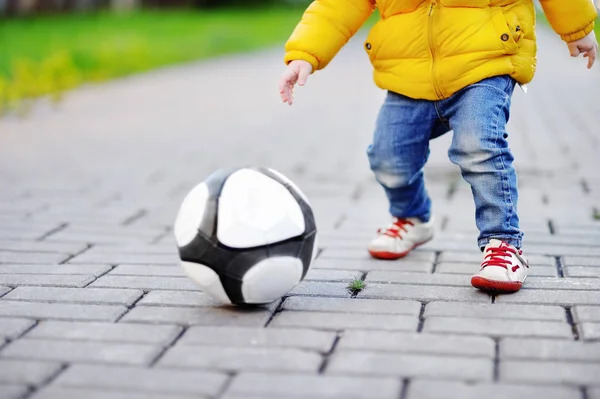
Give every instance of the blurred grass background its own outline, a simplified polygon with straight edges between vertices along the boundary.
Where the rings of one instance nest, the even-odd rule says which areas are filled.
[[[57,100],[61,92],[75,87],[84,82],[96,82],[173,64],[241,51],[250,51],[285,41],[300,18],[303,8],[297,7],[260,7],[251,9],[230,8],[205,10],[171,9],[166,10],[142,9],[124,13],[117,13],[109,11],[7,18],[0,20],[0,109],[14,109],[22,100],[50,94]]]

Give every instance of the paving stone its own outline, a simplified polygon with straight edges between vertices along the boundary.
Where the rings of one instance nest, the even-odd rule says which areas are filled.
[[[575,321],[579,323],[584,322],[600,322],[600,306],[575,306],[572,310],[573,315]]]
[[[492,359],[423,355],[416,355],[400,353],[395,354],[376,352],[352,351],[337,351],[331,357],[325,373],[330,374],[351,374],[365,376],[375,375],[382,376],[398,376],[406,378],[425,377],[433,377],[443,379],[449,378],[459,380],[465,380],[488,381],[492,379],[493,371],[493,363]]]
[[[176,243],[143,245],[144,244],[132,244],[124,243],[120,245],[95,245],[93,249],[95,254],[110,254],[114,255],[116,254],[139,255],[150,256],[154,255],[173,256],[173,254],[177,254]]]
[[[511,295],[501,295],[496,297],[496,303],[519,303],[544,304],[564,306],[583,305],[597,305],[600,301],[600,291],[570,290],[543,290],[524,289]]]
[[[581,363],[569,362],[567,368],[563,362],[535,361],[529,361],[520,360],[516,361],[501,361],[500,366],[500,381],[541,384],[562,384],[600,386],[600,379],[597,378],[600,374],[600,363]]]
[[[600,339],[600,323],[582,323],[580,326],[580,330],[584,339],[587,340],[596,340]]]
[[[63,262],[70,257],[70,254],[60,253],[45,253],[25,252],[21,253],[4,251],[0,251],[0,263],[29,264],[54,264]]]
[[[593,246],[588,247],[584,246],[575,246],[541,245],[535,244],[533,245],[527,245],[527,254],[535,254],[555,256],[586,256],[593,257],[600,256],[600,249],[596,248]]]
[[[361,279],[362,273],[357,271],[345,270],[339,270],[321,269],[311,268],[307,274],[305,278],[306,281],[341,281],[350,282],[357,279]]]
[[[331,332],[319,331],[301,328],[295,328],[291,329],[283,328],[270,328],[266,329],[261,327],[255,328],[233,327],[203,327],[197,326],[189,328],[182,337],[177,341],[177,346],[195,345],[255,348],[261,347],[274,348],[282,347],[304,349],[318,351],[324,353],[330,350],[335,338],[335,333]]]
[[[181,306],[204,307],[212,307],[219,306],[220,303],[208,295],[199,291],[176,291],[161,290],[157,291],[151,291],[140,300],[135,306]]]
[[[566,317],[565,308],[554,306],[524,305],[502,304],[465,303],[449,302],[431,302],[426,305],[424,315],[425,319],[434,316],[445,316],[484,319],[484,318],[501,319],[545,320],[560,321],[566,321]]]
[[[11,340],[22,335],[26,331],[32,327],[35,323],[34,321],[26,319],[14,318],[0,318],[0,338],[3,337]]]
[[[423,301],[433,301],[437,300],[454,301],[472,302],[491,303],[491,296],[475,289],[466,287],[425,286],[399,285],[370,283],[358,295],[359,298],[374,298],[397,299],[403,299]]]
[[[18,265],[2,264],[0,267],[0,274],[24,274],[43,275],[47,274],[70,275],[90,275],[97,277],[105,273],[111,269],[111,266],[105,265],[67,265],[69,264],[61,265]]]
[[[25,395],[29,392],[29,388],[25,385],[9,384],[0,383],[0,398],[5,399],[21,399],[25,397]]]
[[[83,398],[88,399],[107,399],[107,392],[100,388],[95,389],[62,388],[51,385],[51,386],[44,388],[32,396],[31,399],[79,399]],[[165,394],[153,394],[148,392],[144,393],[128,392],[119,392],[112,390],[110,392],[110,399],[165,399]],[[169,399],[201,399],[208,398],[204,395],[174,395],[170,393],[168,394]]]
[[[288,293],[291,295],[309,295],[313,296],[336,297],[344,297],[348,298],[352,295],[348,288],[349,283],[322,282],[307,281],[303,281]]]
[[[407,399],[448,399],[452,398],[469,399],[479,399],[483,397],[487,399],[526,398],[563,399],[581,399],[581,393],[578,388],[558,386],[547,387],[532,385],[518,385],[490,383],[468,383],[448,381],[416,380],[412,380],[407,391]]]
[[[447,335],[416,333],[373,331],[351,331],[345,331],[335,350],[349,349],[391,352],[399,352],[417,354],[472,356],[477,356],[493,358],[495,351],[495,343],[491,338],[483,337],[466,337]]]
[[[23,338],[8,345],[2,352],[3,357],[16,359],[45,360],[68,362],[105,363],[135,365],[148,365],[164,350],[160,345],[137,344],[127,344],[103,342],[87,342],[50,340],[42,339],[27,339]]]
[[[143,254],[110,254],[96,253],[88,251],[70,260],[69,263],[88,263],[92,264],[96,263],[105,264],[130,264],[153,265],[179,265],[180,261],[175,251],[171,254],[164,255],[160,254],[145,255]]]
[[[594,278],[600,277],[600,267],[578,266],[568,266],[563,268],[566,276],[573,277],[596,277]]]
[[[54,287],[84,287],[96,279],[93,275],[39,275],[17,274],[0,274],[0,284],[11,286],[31,286]]]
[[[271,311],[266,309],[252,310],[247,310],[223,308],[203,308],[181,307],[155,307],[145,306],[143,307],[137,307],[133,309],[120,320],[123,322],[136,322],[166,324],[193,325],[255,327],[264,326],[270,317]]]
[[[474,267],[476,272],[477,267],[481,262],[483,258],[483,254],[481,253],[457,252],[453,251],[446,251],[441,254],[438,259],[438,264],[449,263],[471,264]],[[546,256],[535,254],[528,254],[527,259],[529,262],[533,271],[537,266],[542,267],[555,266],[555,259],[550,256]]]
[[[0,251],[9,252],[23,252],[28,253],[32,252],[39,253],[49,253],[72,254],[79,253],[87,247],[86,245],[78,244],[67,244],[49,243],[41,241],[18,241],[0,240]]]
[[[187,277],[185,273],[181,267],[175,265],[171,266],[145,265],[119,265],[108,274],[109,276],[114,275],[137,276],[158,277],[162,276],[169,277]]]
[[[574,256],[562,256],[562,262],[564,266],[579,266],[596,267],[600,267],[600,257],[596,257]]]
[[[86,365],[72,365],[55,380],[54,385],[61,387],[88,388],[97,388],[105,391],[112,390],[119,390],[168,395],[173,394],[193,394],[216,395],[222,388],[228,378],[226,375],[208,371],[196,371],[136,368],[130,367]]]
[[[127,308],[122,306],[96,305],[62,304],[34,302],[26,302],[3,300],[0,303],[0,316],[21,317],[39,319],[78,320],[109,321],[115,321],[122,315],[127,312]]]
[[[316,313],[301,311],[286,311],[277,314],[271,322],[269,326],[278,327],[298,327],[313,328],[329,330],[362,329],[397,330],[412,331],[416,331],[418,324],[418,318],[413,316],[397,315],[361,314],[337,313]]]
[[[436,266],[435,274],[462,274],[471,276],[479,269],[479,263],[475,262],[469,263],[464,263],[442,262]],[[555,266],[550,266],[532,265],[529,270],[529,276],[538,276],[557,277],[557,271]]]
[[[378,314],[401,314],[418,316],[420,312],[421,306],[421,302],[411,301],[372,299],[342,298],[326,298],[304,297],[288,297],[282,305],[282,310],[294,310],[324,312],[355,313]]]
[[[384,283],[418,285],[436,285],[447,286],[470,287],[470,277],[452,274],[430,274],[403,272],[376,271],[369,272],[365,280],[366,284],[373,283]]]
[[[600,388],[591,388],[593,389],[588,389],[588,399],[600,399]]]
[[[26,338],[47,339],[59,339],[73,341],[94,341],[124,343],[154,344],[164,346],[168,345],[181,333],[182,328],[178,326],[144,325],[121,323],[81,322],[42,321],[31,331],[27,334]]]
[[[288,372],[292,371],[317,373],[322,361],[322,357],[319,353],[289,348],[274,348],[256,347],[252,348],[232,347],[200,346],[181,346],[177,345],[171,349],[159,360],[157,367],[198,368],[219,371],[267,371]]]
[[[571,327],[566,322],[542,321],[495,319],[486,318],[482,319],[445,317],[428,317],[425,322],[423,331],[435,333],[450,333],[465,334],[484,335],[494,337],[527,337],[531,336],[536,337],[561,338],[573,339]]]
[[[366,249],[348,249],[328,248],[323,250],[319,257],[321,259],[330,259],[343,260],[347,259],[360,260],[372,260],[372,259]],[[393,262],[398,264],[399,268],[404,261],[413,262],[433,262],[435,258],[435,252],[419,250],[415,250],[401,260]],[[388,261],[378,261],[381,262],[390,262]]]
[[[58,303],[63,302],[101,304],[118,304],[130,306],[143,295],[143,291],[139,290],[125,289],[85,288],[26,287],[18,287],[4,297],[5,299],[29,301],[33,301]]]
[[[386,271],[402,271],[413,272],[430,273],[433,267],[433,261],[407,261],[405,260],[393,262],[389,262],[371,259],[358,260],[352,259],[337,259],[321,258],[319,257],[314,263],[311,268],[314,269],[323,269],[344,270],[368,272],[377,270]]]
[[[56,362],[43,362],[23,360],[17,360],[0,358],[0,382],[3,383],[26,384],[31,385],[39,385],[58,373],[62,368],[61,364]]]
[[[239,397],[312,399],[313,398],[331,398],[364,399],[366,394],[371,399],[395,399],[399,397],[401,382],[394,378],[387,378],[356,376],[349,377],[343,376],[298,374],[242,373],[235,377],[226,392],[231,395],[239,395]]]
[[[176,290],[197,291],[198,287],[192,280],[186,277],[170,277],[136,276],[116,276],[106,275],[98,279],[91,284],[90,287],[103,288],[127,288],[147,290],[156,290],[160,289],[171,290]]]
[[[520,339],[509,338],[501,340],[500,347],[500,355],[501,359],[522,359],[546,361],[589,361],[596,362],[600,361],[600,342],[588,342],[574,341],[554,340],[532,339],[518,338]]]
[[[524,289],[537,289],[560,290],[600,290],[600,279],[594,278],[564,278],[532,277],[527,279],[526,283],[523,285]]]

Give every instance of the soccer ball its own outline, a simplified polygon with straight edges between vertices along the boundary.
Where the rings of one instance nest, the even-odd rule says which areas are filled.
[[[303,280],[316,256],[317,250],[317,229],[312,209],[307,198],[296,185],[280,173],[272,169],[248,167],[216,171],[190,191],[182,202],[175,222],[174,231],[182,266],[186,274],[205,292],[221,303],[240,305],[250,304],[258,305],[271,303],[281,298]]]

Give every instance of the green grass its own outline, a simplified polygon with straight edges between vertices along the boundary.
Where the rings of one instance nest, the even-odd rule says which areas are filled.
[[[366,285],[364,281],[361,279],[354,279],[348,286],[348,288],[351,292],[356,293],[364,289]]]
[[[257,10],[233,9],[213,11],[142,11],[126,14],[103,13],[91,14],[76,14],[30,18],[0,20],[0,109],[14,107],[21,99],[50,94],[57,95],[84,82],[104,80],[174,64],[242,51],[250,51],[284,42],[292,31],[304,9],[294,8],[270,8]]]

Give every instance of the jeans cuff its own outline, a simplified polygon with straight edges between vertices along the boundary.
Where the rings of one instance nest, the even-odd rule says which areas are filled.
[[[521,249],[522,245],[522,239],[518,238],[519,237],[507,236],[493,236],[495,237],[491,237],[483,238],[478,240],[478,244],[480,248],[481,251],[483,251],[485,246],[489,243],[490,240],[495,239],[503,241],[517,248],[517,249]]]

